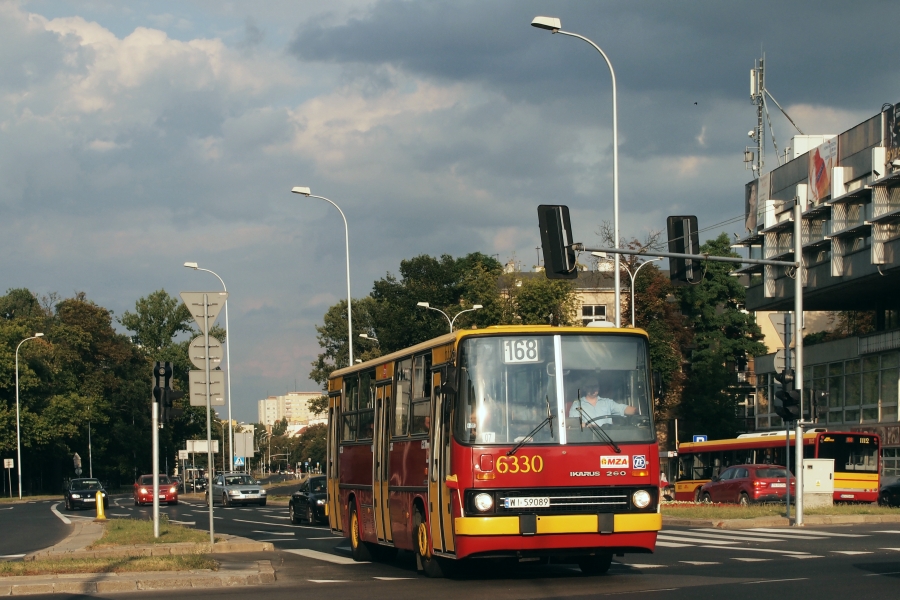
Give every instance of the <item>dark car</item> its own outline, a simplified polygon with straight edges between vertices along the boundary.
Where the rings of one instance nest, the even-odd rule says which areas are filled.
[[[311,524],[319,522],[327,522],[327,485],[325,476],[317,476],[309,478],[301,484],[299,490],[293,493],[289,502],[289,516],[293,524],[298,524],[303,520]]]
[[[883,506],[896,507],[900,507],[900,479],[890,484],[885,485],[880,489],[878,503]]]
[[[195,478],[197,479],[192,480],[191,485],[192,491],[197,492],[205,491],[208,486],[208,481],[205,477]]]
[[[783,502],[787,491],[787,483],[788,473],[785,467],[781,466],[761,464],[748,464],[730,467],[701,487],[699,497],[701,501],[708,502],[737,503],[743,505],[766,502]],[[794,489],[794,480],[791,476],[791,488]]]
[[[99,480],[91,478],[85,478],[81,479],[72,479],[66,486],[64,492],[65,510],[73,510],[84,507],[92,508],[96,506],[96,495],[98,491],[102,493],[103,504],[104,508],[108,507],[108,499],[107,494],[103,486]]]

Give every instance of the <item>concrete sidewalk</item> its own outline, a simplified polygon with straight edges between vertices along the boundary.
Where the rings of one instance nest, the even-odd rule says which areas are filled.
[[[270,560],[255,560],[251,558],[263,552],[274,552],[273,544],[220,533],[215,544],[197,543],[151,544],[112,547],[92,550],[86,548],[103,536],[103,524],[95,521],[76,521],[66,539],[51,547],[28,555],[23,560],[61,559],[178,555],[183,554],[215,554],[220,567],[217,571],[205,570],[116,573],[95,573],[0,577],[0,596],[57,593],[102,593],[185,588],[212,588],[270,584],[275,582],[275,573]],[[230,557],[239,552],[241,557]],[[248,553],[252,560],[247,560]]]

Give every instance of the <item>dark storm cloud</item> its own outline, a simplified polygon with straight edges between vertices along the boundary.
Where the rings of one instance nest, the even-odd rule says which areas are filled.
[[[580,42],[529,28],[531,18],[541,13],[561,17],[564,28],[595,40],[610,55],[624,91],[659,91],[684,95],[684,100],[706,103],[717,97],[741,98],[749,92],[748,73],[760,51],[765,51],[770,65],[769,87],[786,102],[825,103],[852,109],[869,106],[873,95],[898,95],[897,85],[889,79],[898,72],[892,61],[885,60],[895,49],[892,1],[853,3],[841,1],[797,2],[769,1],[738,3],[713,0],[701,2],[494,2],[456,1],[410,2],[395,0],[375,4],[365,16],[337,26],[320,27],[310,21],[299,28],[289,50],[300,59],[371,64],[392,64],[421,75],[460,81],[484,81],[516,97],[536,101],[561,93],[593,93],[595,88],[587,74],[596,72],[598,59],[591,49],[571,47]]]

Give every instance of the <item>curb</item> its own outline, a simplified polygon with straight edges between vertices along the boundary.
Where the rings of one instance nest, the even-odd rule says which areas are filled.
[[[12,596],[57,593],[85,594],[174,589],[202,589],[244,586],[275,583],[276,579],[274,569],[268,560],[256,561],[255,568],[240,570],[229,570],[217,572],[207,571],[185,571],[81,574],[73,575],[20,576],[0,579],[0,596]]]
[[[746,529],[764,527],[780,527],[787,528],[791,526],[793,522],[785,517],[761,517],[750,519],[691,519],[663,516],[663,526],[695,527],[725,529]],[[900,523],[900,515],[809,515],[804,517],[804,525],[848,525],[894,523]]]
[[[120,546],[95,550],[83,550],[55,551],[51,548],[29,554],[22,560],[29,561],[57,558],[91,558],[153,556],[199,554],[219,554],[275,551],[272,542],[258,542],[242,538],[234,538],[234,541],[227,541],[214,544],[185,542],[181,543]]]

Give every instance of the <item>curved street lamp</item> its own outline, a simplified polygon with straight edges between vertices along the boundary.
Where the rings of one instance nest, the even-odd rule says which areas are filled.
[[[610,61],[602,49],[588,38],[577,34],[561,30],[561,23],[560,18],[539,16],[533,19],[531,25],[536,28],[548,30],[555,34],[557,33],[583,40],[596,49],[605,60],[610,72],[612,80],[612,105],[613,127],[613,157],[614,225],[614,248],[619,249],[619,231],[618,162],[617,119],[617,101],[616,80],[614,71]],[[621,327],[620,300],[621,293],[619,269],[620,255],[615,254],[615,327]]]
[[[227,296],[224,305],[224,310],[226,337],[225,343],[226,351],[226,370],[228,406],[229,438],[228,448],[231,465],[228,470],[233,470],[234,466],[234,436],[232,416],[232,409],[230,377],[231,372],[230,363],[230,345],[231,333],[228,320],[228,303]],[[223,290],[227,293],[227,288],[221,277],[216,273],[211,270],[204,268],[200,268],[196,262],[185,262],[184,267],[213,274],[217,278],[223,286]],[[225,450],[223,447],[223,463],[224,459]]]
[[[16,394],[16,427],[17,435],[18,485],[19,499],[22,499],[22,470],[21,447],[20,421],[19,386],[18,352],[20,347],[27,341],[43,337],[45,333],[34,333],[36,334],[23,340],[17,345],[15,353],[15,372]]]
[[[351,291],[350,284],[349,242],[349,232],[346,218],[343,212],[338,205],[329,199],[321,196],[310,194],[310,187],[293,187],[291,191],[294,193],[326,201],[333,205],[340,213],[343,219],[345,227],[346,272],[347,284],[347,309],[348,331],[348,342],[349,358],[348,367],[354,364],[353,354],[352,335]]]
[[[379,341],[376,337],[372,336],[369,336],[369,335],[365,333],[361,333],[358,337],[372,341],[378,343]]]
[[[662,260],[662,257],[657,257],[655,258],[651,258],[639,264],[632,274],[632,272],[626,263],[621,263],[621,268],[624,268],[630,277],[631,284],[630,288],[631,294],[631,326],[635,328],[635,283],[638,272],[644,266],[653,262]],[[605,252],[592,252],[592,254],[601,258],[608,258]]]
[[[444,311],[430,306],[428,302],[418,302],[416,306],[436,311],[441,313],[447,319],[450,326],[450,332],[453,333],[453,325],[457,317],[464,313],[471,312],[483,308],[483,306],[479,304],[475,304],[471,309],[466,309],[461,311],[455,315],[452,319]]]

